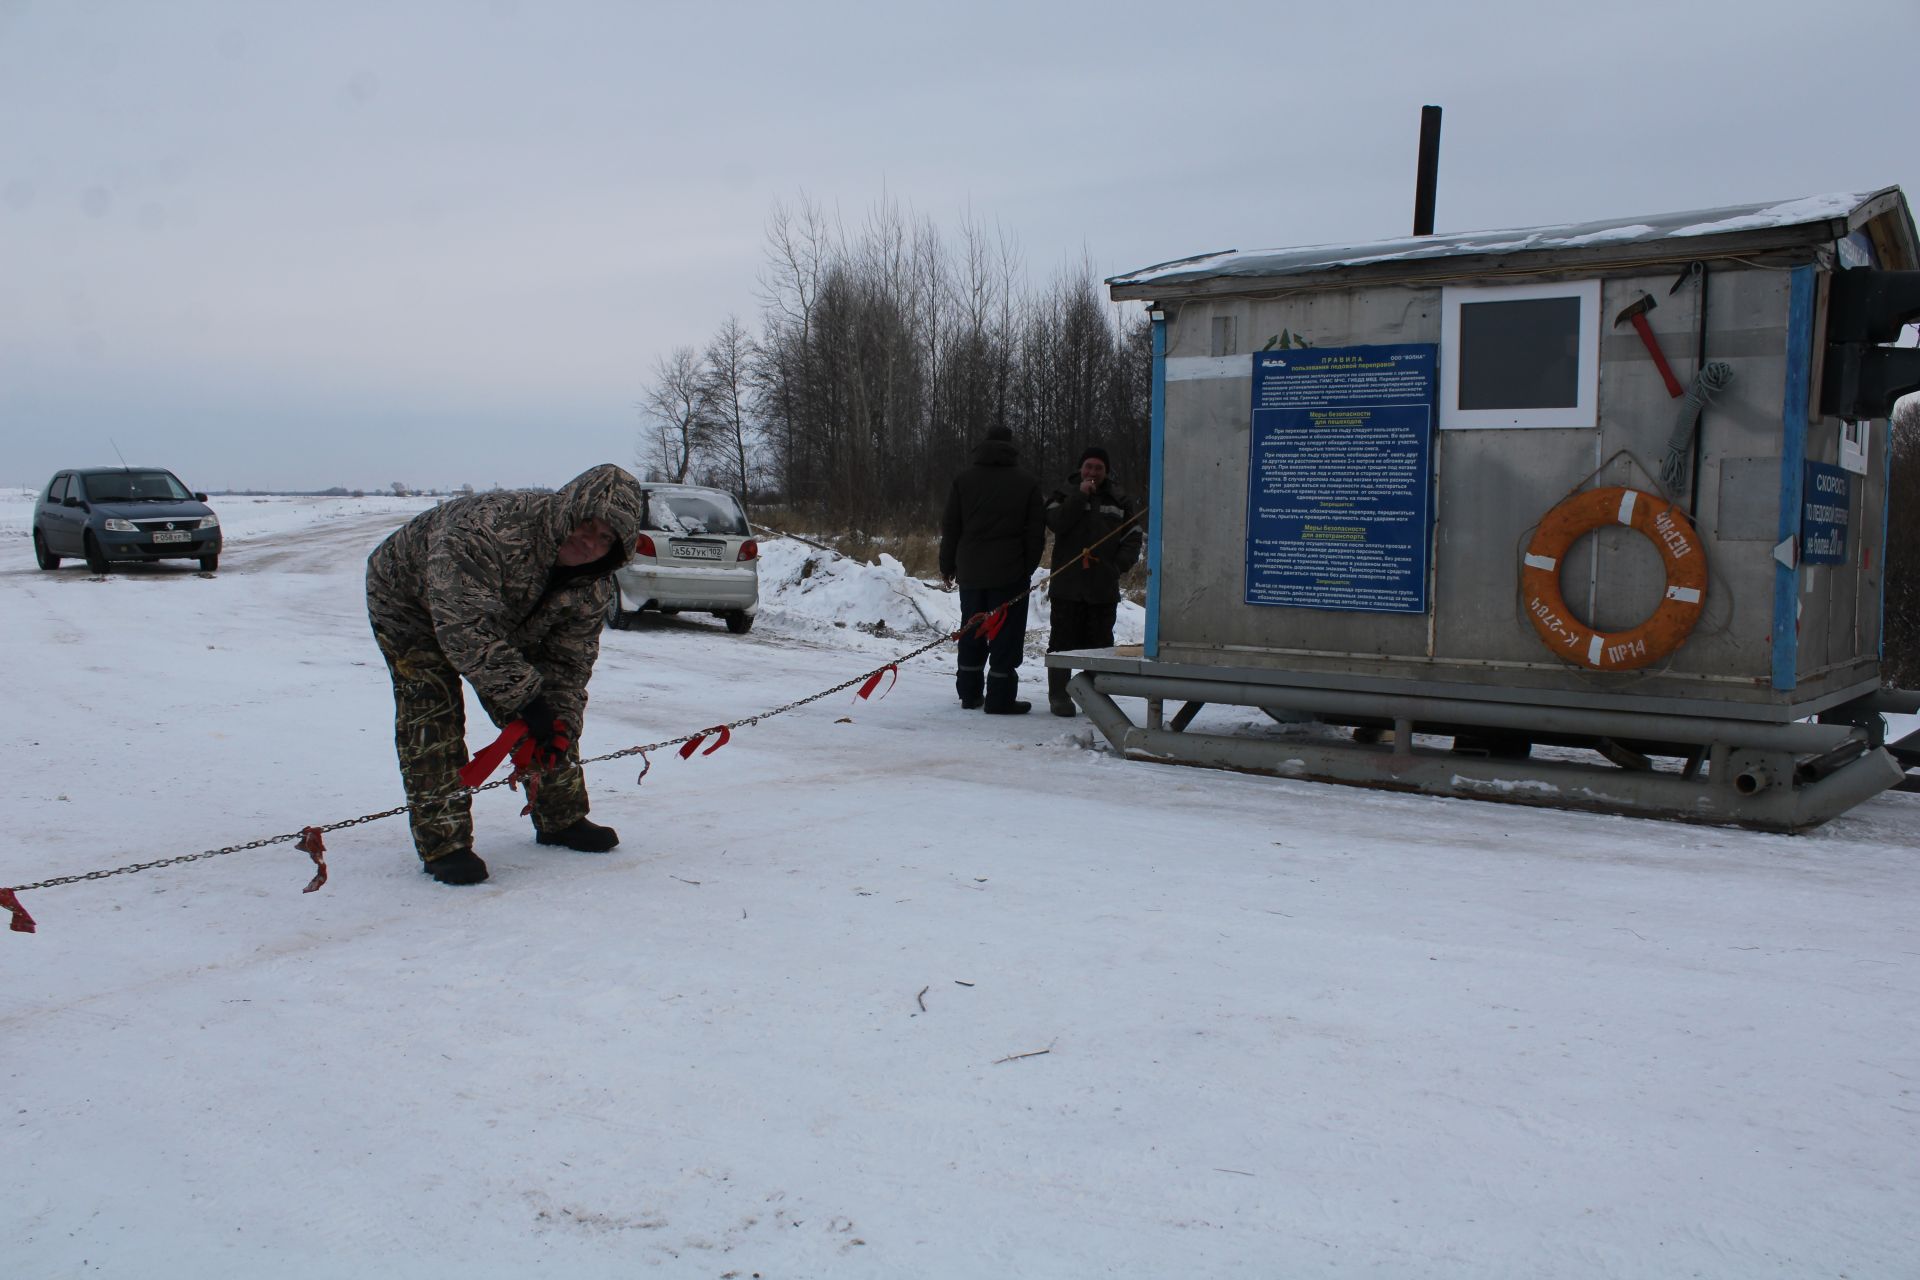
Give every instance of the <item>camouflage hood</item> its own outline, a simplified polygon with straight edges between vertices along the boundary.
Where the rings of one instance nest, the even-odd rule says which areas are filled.
[[[453,499],[419,514],[383,542],[368,559],[368,608],[374,629],[398,650],[436,648],[472,685],[496,723],[502,723],[538,691],[578,729],[604,614],[613,591],[612,572],[631,557],[640,528],[643,496],[639,482],[618,466],[606,464],[590,469],[555,492],[501,491]],[[615,542],[606,556],[590,565],[560,571],[557,562],[559,547],[579,523],[598,518],[610,526]]]
[[[578,576],[593,577],[608,575],[631,559],[641,524],[644,495],[639,483],[625,470],[613,464],[602,464],[585,472],[555,492],[550,530],[554,555],[573,529],[591,518],[605,521],[614,532],[614,546],[605,558],[583,568]]]

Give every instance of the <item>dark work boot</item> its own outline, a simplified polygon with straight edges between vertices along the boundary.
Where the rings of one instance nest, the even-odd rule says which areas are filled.
[[[553,832],[537,831],[537,843],[544,845],[556,845],[580,852],[596,853],[609,851],[617,846],[619,838],[614,830],[582,817],[563,829]]]
[[[1077,712],[1076,706],[1070,696],[1064,693],[1054,693],[1049,695],[1049,708],[1052,714],[1061,717],[1074,717]]]
[[[1019,680],[1017,672],[992,670],[988,673],[985,685],[985,713],[991,715],[1014,715],[1027,714],[1031,708],[1030,703],[1016,700],[1014,696],[1018,688]]]
[[[461,850],[423,863],[423,870],[441,883],[451,885],[468,885],[487,881],[489,873],[485,863],[470,850]]]

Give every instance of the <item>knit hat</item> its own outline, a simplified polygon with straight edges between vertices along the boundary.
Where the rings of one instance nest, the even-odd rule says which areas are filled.
[[[1107,466],[1111,466],[1110,458],[1107,450],[1103,446],[1097,445],[1091,445],[1084,449],[1078,461],[1083,462],[1089,458],[1097,459]]]

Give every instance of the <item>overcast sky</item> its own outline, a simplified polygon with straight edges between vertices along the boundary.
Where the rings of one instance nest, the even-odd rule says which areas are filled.
[[[194,488],[554,484],[601,460],[633,464],[639,401],[655,359],[677,345],[701,345],[730,311],[756,330],[766,224],[773,203],[806,195],[855,222],[885,196],[951,230],[967,215],[1013,236],[1036,283],[1085,256],[1103,277],[1201,251],[1361,241],[1409,232],[1420,106],[1445,107],[1437,229],[1454,231],[1700,208],[1920,181],[1920,126],[1913,106],[1920,0],[1860,0],[1833,12],[1783,0],[1574,3],[1060,3],[618,3],[613,0],[167,0],[0,0],[0,483],[41,485],[56,467],[127,460],[171,466]]]

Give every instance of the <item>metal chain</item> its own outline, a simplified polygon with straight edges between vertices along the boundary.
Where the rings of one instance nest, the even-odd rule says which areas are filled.
[[[713,726],[666,741],[634,746],[579,761],[582,766],[638,755],[683,745],[723,729],[728,730],[752,726],[845,690],[964,636],[989,615],[976,615],[953,633],[942,635],[884,665],[803,698],[745,718]],[[51,878],[23,885],[0,887],[18,893],[146,871],[302,840],[309,830],[328,833],[408,813],[413,806],[403,805],[299,831],[209,850],[108,869]],[[468,788],[470,795],[519,783],[519,774]],[[1148,513],[1144,508],[1085,549],[1088,553]],[[1041,579],[1007,603],[1016,603],[1077,564],[1072,564]]]

